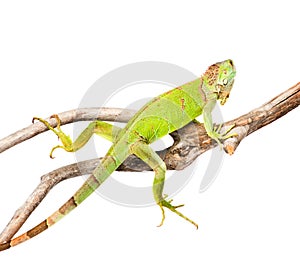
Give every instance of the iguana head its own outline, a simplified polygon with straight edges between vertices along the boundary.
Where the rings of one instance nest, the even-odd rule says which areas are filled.
[[[232,60],[231,61],[230,59],[225,61],[214,64],[209,67],[203,76],[203,81],[206,88],[210,93],[214,93],[217,95],[217,99],[220,100],[220,104],[223,105],[226,103],[227,98],[228,98],[234,82],[234,78],[236,73],[235,67]]]

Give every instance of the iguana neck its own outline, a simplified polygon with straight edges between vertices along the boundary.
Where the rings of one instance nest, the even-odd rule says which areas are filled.
[[[198,79],[183,85],[182,88],[182,89],[194,99],[201,108],[203,108],[206,104],[207,102],[212,101],[216,101],[217,99],[217,93],[216,95],[215,91],[211,91],[207,86],[206,88],[205,83],[202,78],[198,78]]]

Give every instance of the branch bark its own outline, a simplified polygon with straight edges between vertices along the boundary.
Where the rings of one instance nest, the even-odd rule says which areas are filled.
[[[224,123],[222,128],[224,131],[231,126],[236,125],[232,130],[237,136],[227,139],[223,143],[223,148],[229,155],[233,154],[241,141],[250,134],[278,119],[293,109],[299,106],[300,102],[300,82],[260,107],[253,110],[248,113],[228,122]],[[14,236],[30,215],[53,187],[60,182],[67,179],[91,173],[99,163],[99,159],[94,159],[65,166],[55,170],[42,176],[40,183],[23,205],[19,208],[3,231],[0,236],[0,243],[7,242]],[[171,134],[174,140],[174,144],[170,147],[158,152],[170,170],[180,170],[188,166],[201,154],[215,147],[218,144],[207,135],[203,125],[199,123],[193,122]],[[105,121],[111,121],[126,122],[133,116],[135,112],[131,110],[104,108],[94,108],[90,109],[80,109],[68,111],[59,114],[62,125],[73,122],[82,121],[89,121],[97,119]],[[1,140],[0,141],[0,153],[10,148],[47,130],[47,129],[42,123],[35,123]],[[140,171],[151,170],[146,164],[134,156],[131,156],[117,169],[123,171]],[[57,124],[55,119],[47,119],[54,128]]]

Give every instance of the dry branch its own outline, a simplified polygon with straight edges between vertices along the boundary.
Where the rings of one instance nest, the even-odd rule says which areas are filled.
[[[235,128],[231,131],[237,133],[237,136],[228,139],[223,142],[224,151],[232,155],[240,142],[248,135],[278,119],[293,109],[299,106],[300,102],[300,83],[297,84],[260,107],[240,117],[224,123],[223,130],[234,124]],[[99,158],[94,160],[85,161],[62,167],[42,176],[40,184],[38,186],[25,202],[16,212],[9,223],[0,235],[0,243],[9,241],[21,227],[29,216],[53,187],[63,180],[91,173],[99,162]],[[171,134],[174,140],[174,144],[170,147],[158,153],[163,159],[169,169],[181,170],[190,164],[201,154],[217,145],[216,142],[209,138],[202,124],[193,122]],[[134,115],[134,111],[121,109],[99,108],[83,109],[69,111],[59,114],[62,124],[80,121],[89,121],[97,119],[105,121],[110,121],[127,122]],[[0,141],[0,153],[10,148],[47,130],[47,129],[42,123],[36,123],[25,128],[1,140]],[[151,170],[148,166],[134,156],[130,156],[118,169],[124,171],[138,171]],[[47,119],[52,126],[56,126],[56,119]]]

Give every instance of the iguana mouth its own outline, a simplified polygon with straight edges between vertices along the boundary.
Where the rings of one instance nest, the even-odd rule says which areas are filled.
[[[219,93],[220,104],[223,105],[224,105],[229,97],[229,92],[225,91],[221,91],[220,95]]]
[[[222,85],[218,84],[216,87],[216,89],[217,99],[220,100],[220,104],[223,105],[225,104],[227,99],[229,96],[229,92],[224,89],[226,88]]]
[[[220,104],[223,105],[225,104],[229,96],[230,92],[230,91],[227,90],[225,86],[219,84],[216,86],[216,90],[215,92],[217,95],[217,99],[220,100]]]

